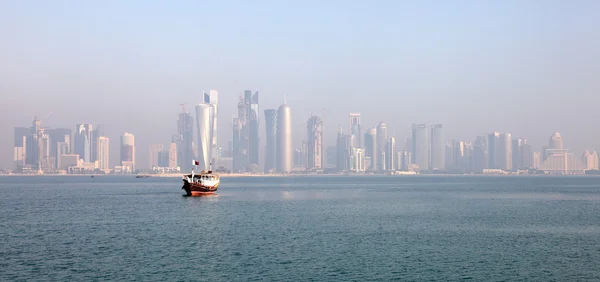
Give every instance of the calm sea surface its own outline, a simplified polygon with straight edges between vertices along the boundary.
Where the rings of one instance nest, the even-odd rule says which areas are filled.
[[[191,280],[226,281],[268,280],[276,281],[335,280],[351,281],[382,280],[420,281],[472,279],[478,281],[495,281],[538,280],[543,281],[600,280],[600,177],[384,177],[267,177],[223,178],[218,197],[202,198],[182,198],[181,180],[177,178],[157,178],[107,177],[0,177],[0,281],[23,280],[81,281],[96,280],[187,281]]]

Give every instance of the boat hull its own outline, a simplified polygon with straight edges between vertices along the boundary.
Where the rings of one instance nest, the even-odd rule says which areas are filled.
[[[182,188],[182,189],[186,191],[186,196],[208,196],[215,195],[218,189],[219,184],[218,183],[212,186],[209,186],[196,183],[190,183],[184,180],[184,184]]]

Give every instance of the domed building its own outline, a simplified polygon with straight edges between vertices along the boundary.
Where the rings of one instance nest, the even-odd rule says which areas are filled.
[[[584,174],[586,169],[585,165],[576,157],[567,151],[569,150],[563,148],[563,141],[559,133],[557,132],[550,136],[549,149],[546,149],[547,158],[538,169],[548,174]]]

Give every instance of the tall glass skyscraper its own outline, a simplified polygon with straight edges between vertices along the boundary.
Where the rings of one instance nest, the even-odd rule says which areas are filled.
[[[361,126],[360,119],[360,114],[358,113],[351,113],[350,116],[350,134],[355,136],[354,137],[353,144],[352,143],[352,148],[362,148],[363,144],[362,143]]]
[[[377,147],[378,153],[376,157],[377,163],[377,170],[380,171],[385,171],[386,169],[386,154],[385,149],[386,151],[387,135],[387,126],[384,122],[380,122],[378,125],[377,130]]]
[[[277,119],[278,117],[277,126],[277,171],[280,173],[287,173],[291,172],[292,168],[292,157],[293,152],[292,145],[292,134],[291,111],[290,107],[286,104],[279,106],[278,112]]]
[[[176,139],[172,140],[177,143],[177,156],[178,164],[182,171],[190,171],[193,166],[193,161],[195,158],[193,147],[193,138],[194,134],[193,125],[194,124],[192,115],[186,112],[179,113],[179,118],[177,123],[178,127],[178,133]]]
[[[413,162],[412,163],[417,165],[421,171],[425,171],[429,169],[429,163],[430,159],[429,154],[429,143],[427,127],[425,124],[413,124],[412,129],[412,140],[413,144],[412,153]]]
[[[214,161],[213,165],[218,165],[219,157],[217,153],[219,145],[218,144],[217,118],[218,118],[218,90],[210,90],[209,93],[204,93],[203,96],[204,96],[203,103],[212,105],[213,109],[213,116],[212,131],[211,136],[212,134],[211,149],[212,154],[211,157],[213,163]]]
[[[77,124],[75,130],[74,134],[74,138],[73,153],[78,154],[80,159],[81,159],[85,162],[91,162],[92,158],[91,156],[92,152],[92,125],[90,124]]]
[[[324,165],[323,146],[323,121],[319,117],[315,116],[311,116],[307,123],[307,169],[322,169]]]
[[[377,162],[378,158],[377,157],[378,153],[377,142],[377,129],[375,128],[369,128],[365,133],[364,137],[365,153],[365,157],[371,158],[370,159],[370,167],[366,168],[367,169],[372,171],[376,171],[377,167]]]
[[[213,105],[209,104],[200,104],[196,106],[196,112],[198,132],[198,155],[197,153],[198,159],[197,160],[200,164],[199,170],[209,170],[212,159],[213,141],[214,109]]]
[[[489,161],[489,168],[507,170],[512,170],[512,150],[511,133],[503,133],[493,132],[488,135]]]
[[[277,159],[277,110],[273,109],[269,109],[264,111],[265,117],[266,137],[265,158],[264,169],[264,173],[270,173],[275,171]]]
[[[105,171],[109,170],[109,157],[110,141],[108,137],[103,136],[99,136],[98,139],[98,148],[97,150],[98,154],[97,158],[98,164],[98,168]]]
[[[126,132],[121,136],[120,157],[121,165],[124,167],[124,171],[132,172],[135,171],[135,139],[134,135]]]
[[[258,154],[259,148],[259,104],[258,106],[259,97],[258,92],[253,93],[249,90],[245,90],[243,96],[240,97],[238,104],[238,117],[234,120],[233,161],[234,171],[244,171],[251,164],[259,164]]]
[[[396,171],[396,145],[395,138],[393,137],[389,137],[386,143],[386,170],[389,171]]]
[[[431,161],[429,169],[433,171],[434,170],[444,171],[446,162],[445,161],[445,144],[444,133],[443,128],[441,124],[431,126]]]

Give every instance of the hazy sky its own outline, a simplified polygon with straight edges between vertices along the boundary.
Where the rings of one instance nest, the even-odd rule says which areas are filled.
[[[148,144],[167,143],[176,131],[176,119],[181,103],[198,104],[202,90],[217,89],[220,95],[219,138],[224,142],[231,139],[231,122],[239,96],[244,89],[260,90],[260,111],[280,105],[285,94],[292,109],[296,147],[306,134],[305,124],[311,112],[323,116],[327,132],[325,144],[333,144],[334,129],[342,123],[347,131],[350,112],[361,112],[364,130],[383,120],[402,146],[412,123],[443,123],[448,141],[455,138],[467,140],[492,131],[511,132],[514,137],[528,138],[536,148],[546,143],[552,132],[560,131],[567,145],[579,155],[583,149],[600,148],[599,109],[600,95],[600,1],[505,0],[493,1],[112,1],[46,1],[4,0],[0,5],[0,168],[12,168],[13,126],[30,126],[32,116],[54,113],[43,122],[45,126],[74,128],[76,123],[101,124],[112,143],[111,163],[117,162],[119,135],[126,130],[136,135],[139,168],[147,165]],[[264,118],[261,113],[261,133],[264,137]]]

